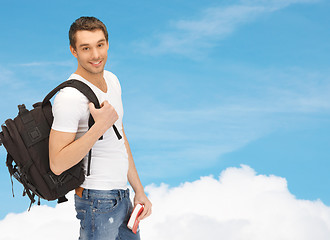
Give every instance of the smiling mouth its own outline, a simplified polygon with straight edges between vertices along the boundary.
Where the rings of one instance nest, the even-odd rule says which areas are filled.
[[[96,67],[101,65],[102,61],[100,60],[101,61],[94,62],[90,62],[91,65]]]

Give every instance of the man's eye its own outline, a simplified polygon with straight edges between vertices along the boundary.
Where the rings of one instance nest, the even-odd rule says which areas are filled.
[[[82,49],[84,50],[82,51],[85,51],[90,50],[88,49],[90,48],[86,47]]]
[[[103,47],[104,44],[100,44],[97,46],[102,47]]]

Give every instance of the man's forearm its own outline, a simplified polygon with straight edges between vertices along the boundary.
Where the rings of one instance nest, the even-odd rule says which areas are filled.
[[[144,193],[144,189],[139,177],[138,174],[133,158],[131,150],[126,136],[123,127],[123,135],[124,137],[126,150],[128,155],[128,159],[129,165],[127,177],[128,177],[128,180],[133,189],[135,193]]]
[[[80,162],[83,158],[89,151],[104,132],[104,130],[96,125],[93,125],[83,136],[69,144],[55,154],[50,154],[50,166],[53,172],[58,175]],[[52,139],[52,135],[50,135],[50,148],[52,147],[51,143]]]
[[[129,166],[128,175],[128,180],[133,189],[135,193],[144,193],[144,189],[139,177],[135,166],[134,161],[129,161]]]
[[[127,177],[128,175],[128,180],[132,187],[135,193],[134,202],[134,207],[136,204],[140,204],[144,205],[144,209],[140,216],[139,215],[138,219],[141,220],[149,216],[152,212],[152,204],[148,198],[145,193],[136,169],[136,168],[131,151],[130,147],[128,142],[124,131],[124,126],[123,129],[123,134],[125,142],[125,146],[128,154],[129,167]]]

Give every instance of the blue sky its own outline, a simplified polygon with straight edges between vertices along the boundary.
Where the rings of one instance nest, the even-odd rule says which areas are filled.
[[[287,179],[289,189],[297,198],[311,200],[319,199],[330,206],[330,195],[328,189],[330,182],[328,175],[330,151],[330,74],[329,62],[330,38],[329,17],[330,3],[324,0],[291,0],[193,1],[162,1],[64,1],[45,2],[41,1],[5,1],[1,3],[0,16],[1,36],[0,41],[1,123],[17,114],[17,104],[25,103],[28,107],[40,100],[54,87],[66,79],[76,68],[75,60],[69,51],[68,30],[71,23],[77,18],[84,15],[98,17],[107,25],[110,36],[110,50],[107,68],[118,76],[123,90],[124,124],[143,185],[166,183],[173,186],[211,174],[217,176],[224,169],[247,164],[261,174],[280,176]],[[22,190],[18,183],[14,182],[16,197],[12,199],[10,179],[5,164],[5,151],[1,146],[0,159],[1,202],[9,207],[0,209],[0,220],[9,212],[22,212],[28,207],[28,199],[20,197]]]

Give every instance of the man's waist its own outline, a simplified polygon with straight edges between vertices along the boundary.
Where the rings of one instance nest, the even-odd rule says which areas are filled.
[[[117,196],[121,198],[125,197],[129,198],[129,189],[120,189],[102,190],[90,189],[86,189],[82,187],[79,187],[75,189],[75,193],[81,198],[84,196],[82,195],[91,196]]]

